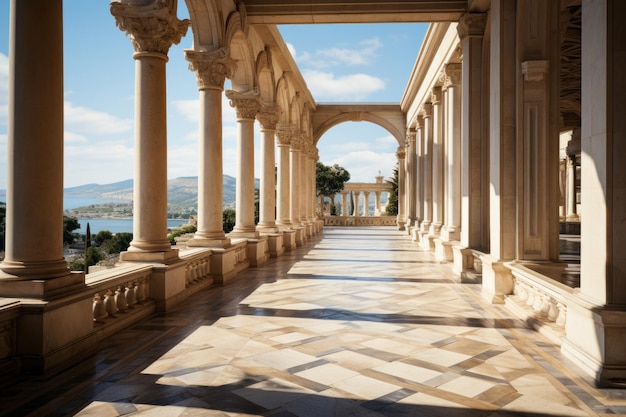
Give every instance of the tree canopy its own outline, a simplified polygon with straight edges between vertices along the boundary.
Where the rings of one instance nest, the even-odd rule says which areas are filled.
[[[316,196],[331,196],[343,190],[344,184],[350,180],[350,173],[344,168],[335,163],[333,166],[327,166],[320,162],[317,162],[316,169]]]
[[[387,179],[386,182],[391,185],[392,188],[390,192],[386,209],[386,214],[390,216],[394,216],[398,214],[398,186],[399,178],[398,167],[397,165],[393,170],[393,174],[392,178]]]

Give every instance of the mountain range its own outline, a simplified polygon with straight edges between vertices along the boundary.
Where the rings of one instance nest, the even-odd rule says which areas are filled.
[[[109,184],[88,184],[64,189],[64,196],[92,198],[121,202],[126,201],[131,202],[133,198],[133,187],[134,181],[131,179]],[[171,207],[197,207],[198,193],[198,177],[181,177],[168,180],[168,205]],[[236,191],[236,180],[233,176],[223,175],[223,200],[224,208],[229,208],[234,207]],[[255,187],[258,188],[259,184],[259,180],[255,178]]]

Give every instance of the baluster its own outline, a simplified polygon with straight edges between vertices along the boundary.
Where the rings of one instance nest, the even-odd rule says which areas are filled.
[[[100,294],[96,293],[94,296],[93,305],[93,317],[94,321],[97,321],[106,318],[107,314],[105,303]]]
[[[112,317],[116,313],[117,309],[115,302],[115,298],[111,290],[107,290],[105,294],[105,297],[104,302],[106,311],[108,315]]]
[[[116,306],[119,312],[123,312],[126,308],[126,304],[124,290],[124,288],[125,287],[121,286],[116,289],[115,294],[115,300]]]

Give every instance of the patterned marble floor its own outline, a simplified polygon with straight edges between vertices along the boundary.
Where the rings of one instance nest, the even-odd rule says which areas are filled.
[[[366,417],[387,416],[567,416],[626,415],[626,390],[597,390],[579,370],[560,355],[559,350],[502,307],[487,304],[480,298],[478,283],[457,281],[449,266],[440,264],[402,233],[392,228],[326,228],[322,236],[261,268],[245,271],[231,284],[198,293],[176,311],[146,321],[110,339],[96,356],[55,377],[26,380],[0,392],[0,414],[26,416],[109,416],[132,415],[159,416],[362,416]]]

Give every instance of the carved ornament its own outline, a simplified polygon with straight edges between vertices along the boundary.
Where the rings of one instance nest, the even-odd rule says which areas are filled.
[[[278,146],[289,146],[295,132],[295,128],[289,124],[278,124],[276,131],[276,135]]]
[[[441,87],[434,87],[431,92],[431,102],[433,105],[438,104],[440,104],[441,100],[441,95],[442,91]]]
[[[239,119],[250,119],[254,120],[260,109],[260,96],[257,89],[253,89],[243,92],[232,90],[227,90],[226,95],[229,100],[230,105],[236,110],[238,120]]]
[[[443,89],[446,89],[452,86],[456,86],[461,83],[462,73],[462,64],[458,63],[449,63],[444,66],[443,77]]]
[[[404,147],[398,147],[397,150],[396,155],[399,160],[404,160],[406,157],[406,148]]]
[[[208,89],[216,89],[223,90],[225,79],[230,78],[236,70],[237,64],[236,60],[229,57],[229,48],[222,48],[212,51],[205,51],[185,50],[185,58],[190,62],[189,69],[195,73],[199,90]]]
[[[426,119],[432,117],[433,107],[434,106],[430,103],[425,103],[420,107],[419,114],[420,114],[422,118]]]
[[[275,131],[282,111],[279,106],[275,105],[270,106],[263,106],[260,110],[256,117],[260,124],[263,129],[268,130]]]
[[[487,15],[484,13],[465,13],[460,19],[457,28],[457,32],[460,39],[462,40],[469,36],[474,37],[480,37],[484,35],[485,27],[486,27]]]
[[[154,0],[148,4],[142,5],[133,5],[115,1],[111,3],[110,8],[111,13],[115,18],[117,27],[126,33],[130,38],[136,53],[158,53],[166,56],[171,46],[180,42],[181,38],[185,35],[190,24],[190,19],[180,20],[176,17],[177,0]]]

